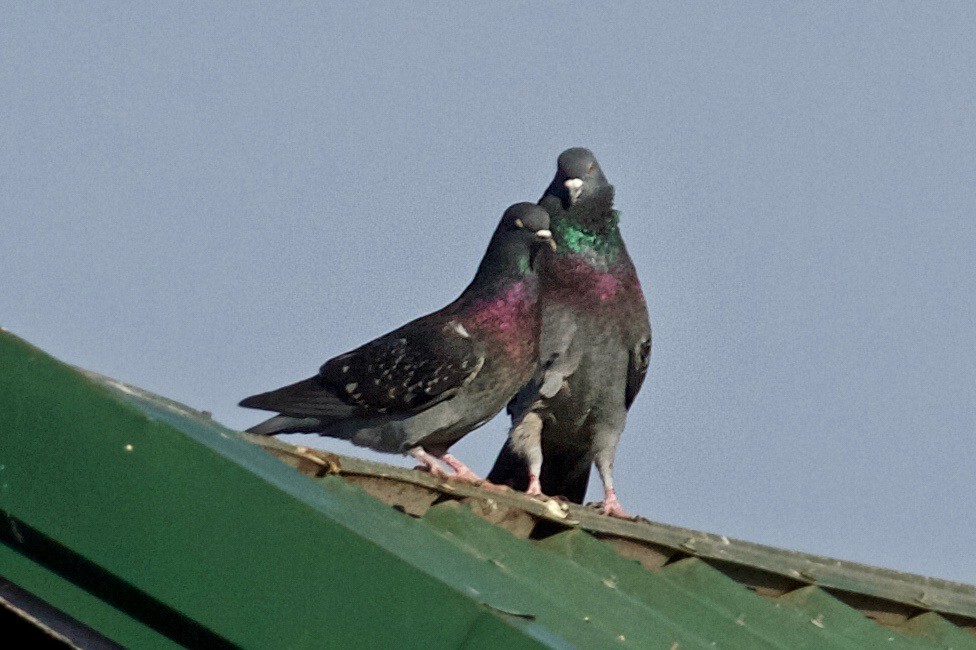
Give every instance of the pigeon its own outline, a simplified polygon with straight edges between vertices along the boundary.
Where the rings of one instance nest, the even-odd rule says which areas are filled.
[[[627,518],[614,490],[612,474],[616,450],[629,410],[644,381],[651,351],[651,331],[646,304],[635,269],[628,254],[618,226],[619,213],[613,209],[614,187],[610,185],[591,151],[573,147],[559,155],[556,175],[538,204],[549,213],[556,250],[539,265],[542,320],[539,370],[508,406],[513,426],[487,480],[539,495],[561,496],[580,504],[584,499],[592,463],[596,465],[604,487],[603,514]]]
[[[446,451],[451,445],[495,416],[536,370],[541,319],[538,307],[537,263],[553,244],[547,211],[532,203],[517,203],[506,210],[491,239],[473,281],[454,302],[323,364],[315,376],[278,389],[246,398],[239,405],[280,413],[247,431],[259,435],[301,432],[334,437],[382,452],[411,454],[420,464],[419,468],[440,477],[450,476],[465,481],[480,482],[472,470]],[[444,461],[454,472],[447,475],[437,461]]]

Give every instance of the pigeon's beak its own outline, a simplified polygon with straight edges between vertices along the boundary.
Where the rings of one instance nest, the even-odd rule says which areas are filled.
[[[552,250],[555,251],[557,247],[556,243],[552,237],[551,231],[547,229],[543,229],[536,232],[536,236],[540,242],[547,242]]]
[[[583,180],[576,178],[572,178],[565,181],[564,185],[568,191],[571,205],[575,204],[582,192]]]

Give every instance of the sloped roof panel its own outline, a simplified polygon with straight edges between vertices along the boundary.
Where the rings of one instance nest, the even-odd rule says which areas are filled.
[[[246,647],[348,645],[387,647],[739,647],[743,648],[976,647],[976,588],[766,547],[656,523],[613,521],[588,509],[441,481],[412,471],[242,436],[189,408],[129,386],[66,366],[5,332],[0,336],[0,576],[118,644],[148,647],[241,645]]]

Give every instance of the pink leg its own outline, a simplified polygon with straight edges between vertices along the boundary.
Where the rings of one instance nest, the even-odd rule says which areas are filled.
[[[616,443],[620,436],[620,430],[616,428],[608,428],[599,432],[599,450],[595,459],[595,463],[604,487],[604,493],[605,497],[600,512],[605,515],[625,519],[633,519],[623,509],[615,493],[612,476]]]
[[[529,484],[525,494],[532,496],[544,496],[542,492],[540,480],[538,475],[534,473],[529,473]]]
[[[605,498],[601,510],[602,514],[614,517],[626,519],[631,519],[632,517],[624,511],[615,493],[614,489],[611,487],[605,490]]]
[[[515,425],[509,433],[511,443],[515,452],[524,459],[528,466],[528,473],[529,483],[525,493],[530,496],[544,496],[539,478],[541,472],[543,457],[541,443],[541,432],[544,424],[539,413],[529,412]]]
[[[416,447],[407,452],[413,457],[422,464],[414,468],[417,470],[427,472],[437,478],[447,478],[446,474],[435,457],[429,454],[422,447]]]

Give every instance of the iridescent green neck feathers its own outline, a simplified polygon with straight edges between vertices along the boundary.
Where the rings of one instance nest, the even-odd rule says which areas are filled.
[[[600,257],[612,262],[618,254],[622,241],[619,229],[619,212],[614,210],[611,217],[598,232],[592,230],[577,221],[567,218],[561,219],[554,223],[552,229],[557,245],[557,253]]]

